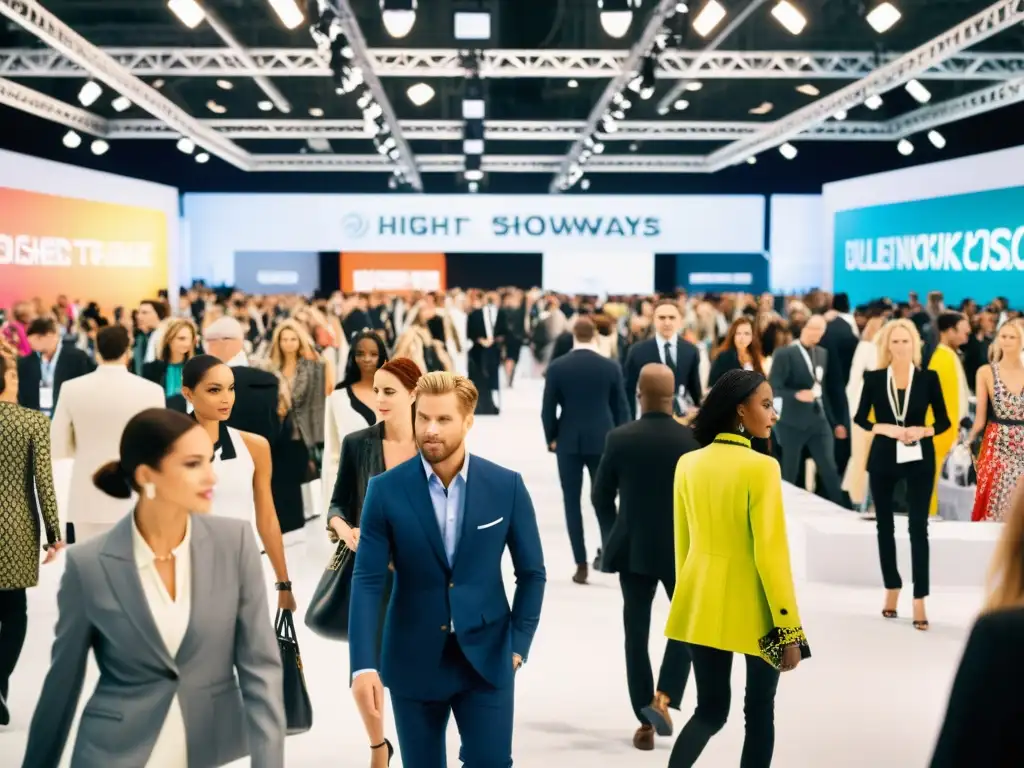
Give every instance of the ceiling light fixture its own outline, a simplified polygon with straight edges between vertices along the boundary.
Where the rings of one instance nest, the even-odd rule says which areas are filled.
[[[390,36],[398,39],[406,37],[414,26],[416,18],[417,0],[380,0],[383,25]]]
[[[918,79],[912,79],[905,84],[905,90],[919,103],[924,104],[931,100],[932,94]]]
[[[178,140],[176,146],[178,150],[185,154],[192,154],[196,148],[195,144],[189,137],[183,137]]]
[[[750,114],[761,116],[765,115],[771,112],[774,106],[771,102],[766,101],[755,107],[747,111]]]
[[[915,149],[913,145],[908,139],[901,139],[897,145],[897,149],[900,154],[905,157],[911,155]]]
[[[271,6],[277,14],[283,25],[288,29],[294,29],[305,21],[303,14],[294,0],[269,0]]]
[[[223,79],[216,80],[216,85],[223,90],[229,91],[233,89],[233,84],[231,81]]]
[[[724,7],[716,0],[708,0],[708,1],[694,19],[692,26],[695,32],[702,37],[707,37],[721,22],[727,15]]]
[[[703,87],[703,83],[699,81],[690,81],[685,86],[685,90],[692,92],[700,91]]]
[[[173,12],[186,27],[190,29],[195,29],[205,18],[205,12],[201,6],[194,0],[169,0],[167,4],[168,9]]]
[[[931,144],[938,149],[943,149],[946,145],[946,139],[941,133],[936,130],[932,130],[928,132],[927,137]]]
[[[464,142],[463,153],[466,155],[482,155],[484,151],[484,140],[480,139],[466,139]]]
[[[268,112],[272,110],[274,105],[271,101],[267,100],[263,100],[258,102],[257,106],[261,111]]]
[[[875,31],[881,34],[887,31],[900,20],[902,14],[891,2],[881,2],[866,15],[866,20]]]
[[[571,79],[567,82],[567,86],[570,88],[577,88],[579,84],[577,80],[573,79]]]
[[[816,97],[820,95],[820,90],[815,86],[811,84],[802,84],[795,89],[800,93],[812,97]]]
[[[165,84],[163,79],[157,79],[152,82],[151,86],[155,89],[161,89]]]
[[[628,32],[633,20],[633,13],[631,0],[598,0],[599,17],[602,28],[608,36],[618,39],[624,37]]]
[[[838,110],[833,116],[834,120],[838,121],[842,121],[847,118],[848,114],[846,110]]]
[[[90,149],[95,156],[100,156],[106,153],[109,149],[109,145],[105,140],[97,139],[92,142]]]
[[[882,97],[876,94],[873,94],[864,101],[864,106],[873,111],[877,111],[883,105],[883,101]]]
[[[72,130],[66,133],[63,137],[62,142],[64,146],[70,149],[75,149],[82,145],[82,139],[80,135]]]
[[[206,164],[210,159],[210,155],[205,152],[199,152],[195,157],[195,161],[200,164]]]
[[[795,6],[786,0],[782,0],[770,11],[776,20],[788,31],[794,35],[800,34],[807,25],[807,19]]]
[[[426,83],[421,82],[410,86],[407,90],[407,96],[414,106],[421,107],[428,103],[435,95],[435,91],[433,87]]]
[[[796,158],[798,151],[795,146],[787,142],[778,147],[780,153],[786,160],[792,160]]]
[[[757,163],[757,159],[756,156],[751,156],[747,158],[746,163],[750,165],[753,165]]]
[[[88,107],[95,103],[102,94],[102,89],[100,85],[94,81],[90,80],[83,85],[80,90],[78,96],[78,100],[84,107]]]
[[[689,101],[682,99],[676,100],[673,105],[673,108],[678,111],[682,111],[688,108],[690,105]]]
[[[126,96],[119,96],[113,100],[111,106],[116,112],[120,113],[125,111],[131,107],[131,102]]]
[[[227,108],[224,106],[219,104],[215,101],[211,99],[206,102],[206,107],[212,112],[216,114],[223,114],[227,112]]]
[[[316,118],[320,118],[324,116],[324,109],[317,107],[313,107],[308,110],[308,114],[312,117]]]

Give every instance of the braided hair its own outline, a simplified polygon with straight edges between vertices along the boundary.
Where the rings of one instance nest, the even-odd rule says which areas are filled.
[[[740,369],[735,369],[727,372],[719,378],[706,397],[692,425],[693,433],[699,444],[703,447],[712,443],[719,433],[736,431],[738,423],[737,408],[749,398],[766,380],[765,376],[757,372]]]

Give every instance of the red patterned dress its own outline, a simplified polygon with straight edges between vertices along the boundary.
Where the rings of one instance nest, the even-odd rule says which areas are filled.
[[[972,517],[972,521],[1002,522],[1007,511],[1013,491],[1024,472],[1024,392],[1014,393],[1007,388],[999,374],[999,363],[993,363],[993,396],[989,404],[989,418],[977,464],[977,488]]]

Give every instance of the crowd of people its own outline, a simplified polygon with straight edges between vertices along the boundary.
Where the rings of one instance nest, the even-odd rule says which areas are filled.
[[[383,689],[389,689],[406,768],[446,765],[444,726],[453,713],[461,735],[460,759],[471,768],[511,766],[514,677],[526,662],[540,621],[547,574],[533,504],[519,474],[466,451],[465,440],[476,418],[501,414],[502,392],[524,378],[545,378],[541,419],[547,448],[556,455],[575,584],[586,585],[591,568],[618,575],[622,594],[628,696],[638,723],[632,744],[643,751],[674,732],[672,717],[693,669],[698,706],[674,743],[670,768],[692,766],[729,715],[732,654],[743,654],[747,670],[745,767],[770,766],[774,742],[774,702],[779,676],[810,656],[790,571],[782,481],[804,486],[835,503],[837,512],[875,519],[886,619],[896,618],[902,583],[896,560],[894,515],[905,510],[912,542],[913,628],[928,630],[929,518],[937,519],[942,468],[966,450],[977,485],[972,520],[1006,522],[989,612],[1013,607],[1023,594],[1020,541],[1005,538],[1024,523],[1019,477],[1024,473],[1024,322],[1005,299],[947,309],[940,294],[852,306],[843,294],[589,297],[520,290],[256,297],[197,285],[176,297],[147,299],[134,308],[103,308],[61,295],[51,307],[37,299],[12,306],[0,331],[0,701],[0,726],[8,721],[9,684],[28,626],[26,591],[38,583],[39,567],[67,550],[52,663],[30,731],[25,768],[56,767],[68,738],[91,648],[102,671],[74,740],[76,766],[216,766],[250,753],[256,766],[283,766],[287,713],[265,582],[272,581],[280,612],[296,611],[283,536],[322,516],[330,538],[355,555],[345,617],[353,693],[366,727],[372,768],[388,765],[394,752],[384,720]],[[967,663],[1007,637],[986,617],[972,637],[933,765],[943,766],[974,737],[952,715],[985,673]],[[652,603],[660,583],[672,602],[658,682],[648,652]],[[602,542],[589,551],[584,537],[583,472],[589,473]],[[51,463],[75,459],[68,504],[59,510]],[[504,550],[511,552],[517,584],[510,607],[500,569]]]

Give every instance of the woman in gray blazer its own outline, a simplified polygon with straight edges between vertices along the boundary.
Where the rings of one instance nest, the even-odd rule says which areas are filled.
[[[50,668],[30,728],[23,768],[58,768],[78,704],[90,648],[100,668],[100,680],[82,712],[70,768],[215,768],[251,754],[253,768],[283,768],[286,725],[280,657],[271,621],[259,551],[248,522],[207,515],[216,479],[212,469],[213,446],[207,434],[188,416],[169,410],[150,408],[129,421],[120,441],[120,460],[102,467],[93,478],[97,487],[114,497],[127,498],[134,491],[140,495],[135,511],[118,522],[108,533],[70,549],[58,597],[59,612]]]

